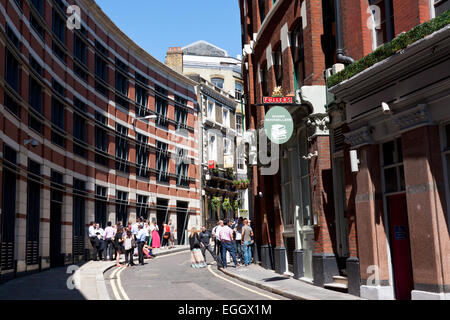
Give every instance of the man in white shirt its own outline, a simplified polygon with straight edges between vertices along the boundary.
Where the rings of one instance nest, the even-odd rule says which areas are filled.
[[[216,255],[216,256],[220,256],[221,251],[221,245],[220,232],[224,225],[223,221],[221,220],[220,220],[217,225],[217,226],[213,228],[212,233],[213,236],[215,240],[215,244],[214,251]]]
[[[98,244],[99,240],[96,234],[96,230],[95,229],[96,223],[92,221],[90,224],[88,231],[90,242],[93,248],[93,251],[94,261],[97,261],[98,251],[97,252]]]
[[[95,232],[98,239],[98,244],[97,249],[100,261],[101,260],[103,260],[103,252],[105,249],[105,243],[104,239],[105,235],[105,231],[101,228],[100,229],[100,225],[97,223],[95,228]],[[105,261],[106,259],[106,254],[105,256]]]

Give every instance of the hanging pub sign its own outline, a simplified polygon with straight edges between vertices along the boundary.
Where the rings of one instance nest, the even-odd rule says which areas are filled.
[[[215,169],[215,160],[212,160],[208,161],[208,168],[211,169]]]

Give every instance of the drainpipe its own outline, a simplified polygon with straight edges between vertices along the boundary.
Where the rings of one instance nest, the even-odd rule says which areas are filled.
[[[344,55],[344,52],[342,46],[342,32],[341,11],[341,5],[340,0],[336,0],[334,1],[335,5],[335,9],[336,29],[337,47],[336,52],[336,56],[338,61],[345,64],[350,64],[354,63],[354,59],[348,56]]]

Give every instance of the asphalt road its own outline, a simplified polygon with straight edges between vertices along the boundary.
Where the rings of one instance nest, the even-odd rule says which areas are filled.
[[[287,299],[241,282],[225,275],[214,265],[201,269],[193,269],[190,265],[190,253],[187,251],[159,257],[151,260],[146,260],[145,266],[139,266],[119,268],[115,267],[106,272],[104,276],[109,295],[114,300],[239,300],[287,300]],[[207,252],[207,261],[211,262],[212,258]]]

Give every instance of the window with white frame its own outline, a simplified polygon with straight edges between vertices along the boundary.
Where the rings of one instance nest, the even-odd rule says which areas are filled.
[[[222,78],[215,77],[211,79],[211,81],[213,84],[221,89],[223,89],[224,83],[224,79]]]
[[[208,101],[207,112],[207,117],[210,119],[215,120],[215,112],[214,103],[210,101]]]
[[[238,133],[242,131],[242,119],[241,115],[237,114],[236,115],[236,130]]]
[[[231,140],[227,138],[224,138],[223,141],[223,149],[224,155],[232,155]]]
[[[217,140],[215,135],[211,134],[210,136],[209,134],[208,145],[208,156],[209,160],[213,160],[217,161]]]
[[[229,110],[224,107],[222,110],[223,110],[222,119],[222,124],[226,127],[230,127],[230,114]]]
[[[393,25],[394,21],[393,14],[393,0],[369,0],[369,5],[371,6],[373,23],[372,36],[373,50],[379,47],[385,43],[390,41],[393,39],[394,35]]]

